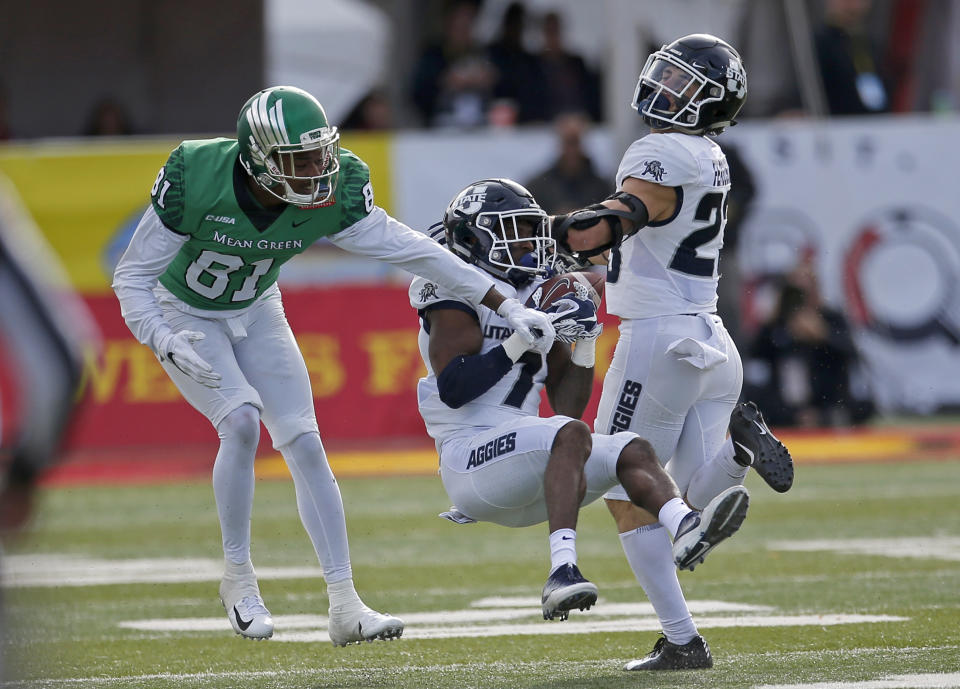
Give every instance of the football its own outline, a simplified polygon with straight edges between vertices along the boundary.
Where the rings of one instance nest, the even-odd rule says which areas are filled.
[[[590,272],[571,272],[555,276],[546,280],[531,294],[526,303],[528,307],[535,308],[542,311],[548,311],[557,301],[566,297],[576,297],[582,299],[590,298],[598,309],[603,295],[605,281],[602,274]]]

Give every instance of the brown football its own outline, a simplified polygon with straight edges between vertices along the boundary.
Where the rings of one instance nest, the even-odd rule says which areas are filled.
[[[603,295],[605,281],[603,274],[591,272],[571,272],[555,276],[544,281],[531,295],[526,302],[527,306],[546,312],[557,300],[569,296],[591,299],[598,309]]]

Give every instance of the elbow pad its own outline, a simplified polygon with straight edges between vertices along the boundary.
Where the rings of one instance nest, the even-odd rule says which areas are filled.
[[[648,210],[641,199],[624,191],[618,191],[607,198],[607,200],[615,200],[627,206],[631,210],[625,211],[608,208],[602,204],[594,204],[584,209],[555,217],[552,229],[553,235],[563,250],[580,258],[587,258],[601,254],[612,248],[619,247],[624,238],[624,230],[620,218],[631,220],[632,230],[625,236],[630,236],[647,224],[649,220]],[[568,240],[569,230],[580,231],[594,227],[603,219],[607,220],[611,228],[611,239],[609,243],[588,250],[573,252],[570,248]]]

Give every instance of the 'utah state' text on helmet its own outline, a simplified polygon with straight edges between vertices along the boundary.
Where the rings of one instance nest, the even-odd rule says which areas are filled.
[[[517,286],[524,284],[536,275],[547,276],[555,258],[555,242],[550,235],[548,216],[525,187],[509,179],[485,179],[473,183],[458,193],[448,206],[443,219],[447,246],[468,263],[474,264],[493,275]]]
[[[289,86],[277,86],[260,91],[249,99],[242,108],[238,117],[237,132],[241,163],[259,186],[280,200],[301,207],[310,207],[324,204],[334,195],[339,171],[339,134],[337,128],[330,126],[321,104],[310,94],[298,88]]]
[[[717,134],[736,123],[735,118],[745,101],[747,92],[746,72],[741,59],[736,50],[723,40],[708,34],[692,34],[676,40],[650,55],[641,73],[633,99],[632,106],[652,129],[666,129],[673,128],[693,134]]]

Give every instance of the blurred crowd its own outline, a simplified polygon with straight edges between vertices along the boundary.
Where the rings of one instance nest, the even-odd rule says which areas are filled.
[[[740,48],[750,73],[750,96],[743,114],[747,117],[817,114],[831,116],[913,112],[960,111],[960,49],[953,38],[960,29],[960,3],[929,0],[810,0],[786,3],[767,0],[731,0],[712,6],[710,19],[730,27],[729,41]],[[603,72],[608,67],[603,50],[588,58],[569,46],[570,13],[540,3],[485,0],[439,0],[428,5],[442,8],[436,30],[428,31],[397,64],[410,66],[403,75],[393,66],[384,66],[384,82],[373,87],[340,122],[342,130],[380,130],[414,127],[454,127],[509,126],[552,122],[560,115],[576,111],[592,122],[603,122]],[[152,134],[147,123],[137,123],[132,105],[119,94],[104,92],[88,110],[76,133],[82,136]],[[677,24],[694,31],[704,18],[703,3],[695,2],[655,10],[668,19],[660,27],[652,14],[648,29],[639,33],[644,55],[672,38]],[[18,136],[8,118],[9,94],[0,75],[0,140]],[[478,19],[482,16],[497,23],[491,38],[483,41]],[[402,87],[387,87],[396,80]]]

